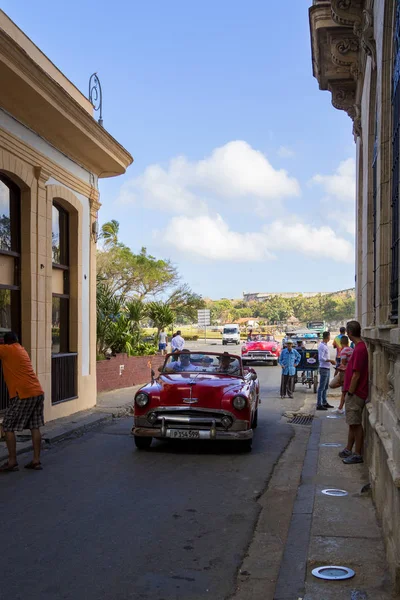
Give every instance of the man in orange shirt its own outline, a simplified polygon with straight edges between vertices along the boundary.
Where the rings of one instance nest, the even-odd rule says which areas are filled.
[[[25,429],[31,429],[33,448],[33,460],[24,467],[28,469],[37,470],[42,470],[40,459],[41,441],[40,427],[44,425],[43,409],[44,405],[44,392],[34,371],[28,354],[24,348],[19,344],[17,335],[11,331],[4,335],[4,345],[0,345],[0,359],[2,363],[4,378],[9,392],[10,404],[6,411],[2,425],[6,440],[9,455],[8,462],[0,466],[0,473],[13,472],[19,469],[17,461],[15,431],[21,431]]]

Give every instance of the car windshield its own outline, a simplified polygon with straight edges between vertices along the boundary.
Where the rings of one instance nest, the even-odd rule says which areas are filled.
[[[209,373],[234,376],[243,376],[241,360],[238,356],[231,355],[227,353],[214,353],[186,352],[170,354],[167,358],[162,369],[162,373]]]
[[[233,334],[238,333],[238,330],[235,328],[224,328],[223,333],[226,334]]]
[[[275,341],[273,336],[271,335],[262,335],[258,334],[256,335],[252,335],[250,339],[250,341],[262,341],[273,342]]]

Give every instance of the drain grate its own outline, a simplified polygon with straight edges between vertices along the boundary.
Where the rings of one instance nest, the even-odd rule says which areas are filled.
[[[297,415],[288,420],[288,423],[298,425],[311,425],[313,420],[313,416],[311,415]]]

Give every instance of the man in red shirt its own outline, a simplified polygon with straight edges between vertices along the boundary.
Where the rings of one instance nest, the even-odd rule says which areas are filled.
[[[348,444],[344,450],[339,453],[345,464],[354,464],[363,462],[362,454],[364,434],[362,424],[362,415],[365,404],[368,397],[368,351],[366,345],[361,339],[361,325],[356,321],[351,321],[347,323],[347,334],[355,346],[353,353],[347,365],[343,387],[343,391],[345,394],[345,399],[346,421],[349,426]],[[353,454],[353,447],[355,444],[355,451]]]
[[[19,431],[30,428],[33,442],[33,460],[24,467],[33,470],[41,470],[40,456],[41,444],[41,437],[40,428],[44,423],[43,413],[44,403],[44,392],[34,371],[28,353],[18,342],[17,334],[9,332],[4,335],[4,344],[0,345],[0,358],[2,365],[4,378],[9,392],[10,404],[6,411],[2,425],[9,455],[8,462],[0,466],[0,473],[6,473],[19,470],[16,455],[16,442],[15,431]]]

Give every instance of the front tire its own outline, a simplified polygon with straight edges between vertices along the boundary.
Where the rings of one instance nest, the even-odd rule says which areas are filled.
[[[152,443],[152,437],[148,437],[136,436],[135,434],[134,438],[135,444],[137,449],[142,450],[149,449]]]
[[[273,362],[273,366],[278,366],[278,361],[276,360],[274,361]]]
[[[254,414],[252,424],[252,428],[255,429],[257,428],[258,424],[258,408],[257,408]]]
[[[252,448],[252,439],[248,439],[246,440],[242,440],[238,442],[241,452],[246,453],[251,452]]]

